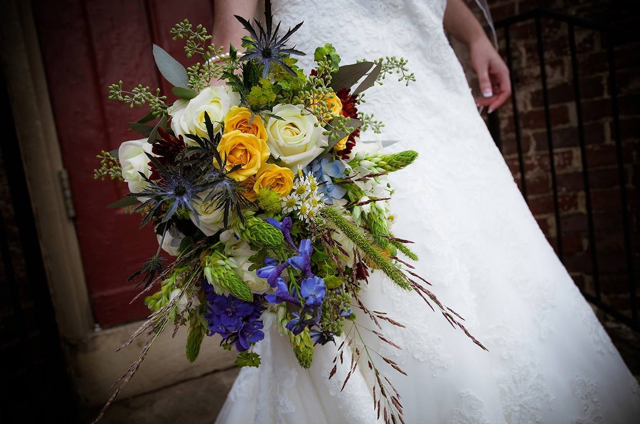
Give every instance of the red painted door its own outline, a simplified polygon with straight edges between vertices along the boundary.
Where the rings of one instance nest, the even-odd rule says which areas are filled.
[[[156,253],[157,243],[151,227],[139,229],[140,217],[105,208],[111,203],[123,197],[128,191],[125,183],[93,180],[93,170],[100,164],[95,155],[116,149],[122,141],[140,138],[137,133],[127,130],[127,122],[135,121],[149,112],[142,108],[132,110],[123,104],[107,100],[108,85],[122,80],[127,88],[139,83],[155,88],[159,86],[172,102],[168,83],[157,73],[152,54],[152,43],[158,44],[187,65],[181,43],[171,41],[169,29],[184,18],[212,29],[212,0],[34,0],[34,12],[62,154],[69,177],[77,212],[76,225],[88,287],[96,320],[103,328],[142,318],[148,314],[141,298],[130,306],[130,301],[138,291],[133,283],[125,283],[127,277],[141,266],[144,260]]]

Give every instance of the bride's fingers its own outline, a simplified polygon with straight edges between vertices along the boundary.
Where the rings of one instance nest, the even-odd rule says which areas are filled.
[[[492,112],[504,104],[511,94],[511,87],[508,70],[506,68],[501,72],[497,73],[494,77],[494,81],[498,86],[497,95],[492,97],[490,102],[488,106],[488,113]]]

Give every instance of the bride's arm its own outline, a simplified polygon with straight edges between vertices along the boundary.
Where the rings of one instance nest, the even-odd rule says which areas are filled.
[[[491,43],[480,24],[462,0],[448,0],[444,17],[444,27],[453,37],[467,45],[470,51],[472,66],[478,77],[481,91],[486,98],[476,99],[477,103],[488,107],[489,113],[501,106],[511,94],[511,86],[508,68]]]
[[[250,21],[255,15],[257,0],[213,0],[214,13],[213,30],[213,43],[217,46],[224,46],[224,53],[228,52],[229,44],[233,44],[236,49],[240,47],[243,36],[247,35],[246,31],[233,15],[238,15]]]

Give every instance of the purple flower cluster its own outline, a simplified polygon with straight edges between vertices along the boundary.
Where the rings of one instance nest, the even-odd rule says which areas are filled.
[[[234,345],[238,352],[248,351],[251,343],[256,343],[264,339],[263,323],[260,317],[265,308],[262,304],[262,298],[258,297],[252,302],[243,301],[233,296],[220,295],[215,293],[212,285],[205,281],[204,286],[208,312],[204,314],[208,322],[207,328],[211,331],[210,335],[221,334],[223,345]]]
[[[305,328],[319,325],[322,303],[326,294],[326,285],[323,279],[313,274],[311,267],[311,256],[313,252],[313,248],[309,239],[303,239],[297,247],[293,241],[290,233],[292,222],[290,217],[285,217],[281,223],[270,217],[268,222],[283,232],[284,237],[288,245],[297,253],[285,261],[281,262],[274,258],[266,258],[264,267],[257,270],[258,277],[265,278],[271,287],[275,289],[275,293],[264,296],[267,302],[277,304],[284,302],[288,302],[302,307],[299,313],[294,313],[294,318],[287,323],[287,328],[295,334],[301,333]],[[299,285],[299,290],[295,287],[290,287],[281,275],[289,266],[302,274],[298,281]],[[304,300],[304,306],[300,300]]]

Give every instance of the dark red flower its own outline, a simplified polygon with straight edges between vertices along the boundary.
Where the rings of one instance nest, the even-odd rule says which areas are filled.
[[[350,89],[345,88],[341,88],[336,93],[342,104],[342,115],[354,119],[358,119],[357,100],[357,96],[350,95]],[[349,135],[345,148],[337,152],[342,159],[347,159],[356,143],[355,139],[360,135],[359,129],[357,129]]]
[[[351,118],[356,119],[358,118],[357,101],[357,96],[352,96],[350,93],[350,89],[345,88],[341,88],[336,93],[342,104],[342,115]]]
[[[153,145],[152,151],[158,161],[164,166],[172,166],[176,165],[176,157],[187,147],[181,134],[176,138],[159,127],[158,131],[161,138],[156,141]],[[151,161],[149,164],[152,172],[150,178],[152,180],[157,180],[161,177],[156,167]]]

